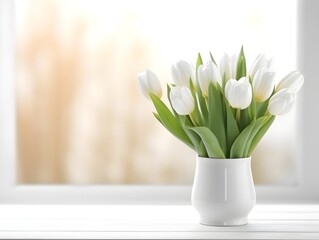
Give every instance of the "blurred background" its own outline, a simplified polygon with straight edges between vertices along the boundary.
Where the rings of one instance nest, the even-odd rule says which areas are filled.
[[[198,51],[207,61],[209,50],[218,60],[225,50],[229,54],[237,54],[243,44],[249,67],[259,53],[265,53],[269,58],[274,57],[278,80],[296,68],[296,0],[198,0],[194,1],[122,0],[15,0],[16,40],[16,68],[17,160],[17,182],[27,184],[190,184],[193,180],[196,154],[168,133],[152,115],[153,107],[138,90],[136,77],[137,73],[149,68],[157,74],[165,87],[165,83],[171,82],[170,68],[173,63],[180,59],[195,63]],[[291,113],[277,118],[272,127],[253,154],[253,173],[256,184],[296,184],[298,180],[298,163],[296,159],[296,108]]]

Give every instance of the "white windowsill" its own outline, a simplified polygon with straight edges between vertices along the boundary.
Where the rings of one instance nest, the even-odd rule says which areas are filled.
[[[319,239],[319,205],[256,205],[250,215],[248,225],[237,227],[211,227],[198,224],[198,217],[194,209],[190,206],[146,206],[96,205],[0,205],[0,239],[7,239],[129,239]]]

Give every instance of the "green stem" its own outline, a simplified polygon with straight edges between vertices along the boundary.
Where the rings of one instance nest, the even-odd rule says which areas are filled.
[[[198,125],[193,115],[194,115],[193,112],[192,113],[188,115],[190,117],[191,121],[193,124],[193,126],[197,126]]]
[[[236,117],[237,125],[240,126],[240,122],[241,110],[242,109],[238,108],[236,110]]]

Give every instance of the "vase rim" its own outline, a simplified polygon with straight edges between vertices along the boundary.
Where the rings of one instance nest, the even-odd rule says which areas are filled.
[[[247,157],[239,158],[213,158],[205,157],[201,157],[197,155],[196,158],[198,159],[202,159],[216,161],[235,161],[246,160],[250,160],[251,158],[251,156]]]

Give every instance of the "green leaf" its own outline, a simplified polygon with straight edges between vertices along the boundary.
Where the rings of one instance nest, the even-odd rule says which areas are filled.
[[[245,58],[243,46],[242,46],[239,54],[237,62],[237,66],[236,79],[240,79],[241,77],[245,77],[246,75],[246,60]]]
[[[225,156],[222,149],[221,148],[218,140],[211,130],[206,127],[193,127],[189,129],[192,130],[197,133],[200,137],[205,146],[208,156],[208,157],[213,158],[225,158]]]
[[[254,98],[253,97],[250,105],[249,108],[249,113],[250,119],[252,119],[256,117],[256,115],[258,119],[257,112],[256,102]]]
[[[186,134],[187,134],[191,141],[193,145],[194,146],[189,146],[198,153],[198,156],[203,157],[208,157],[205,147],[199,136],[194,132],[193,131],[188,129],[184,129]],[[190,120],[186,120],[189,121],[186,125],[185,123],[186,119],[189,119],[185,117],[187,116],[179,116],[180,120],[184,125],[193,126],[191,121]],[[165,127],[158,113],[153,112],[154,115],[157,120]]]
[[[210,54],[211,61],[217,66],[216,62],[215,61],[211,52],[209,52]]]
[[[264,116],[267,110],[268,106],[268,101],[263,101],[265,102],[257,103],[256,106],[256,113],[257,117],[259,117]]]
[[[253,139],[251,143],[248,151],[248,155],[250,156],[254,150],[257,145],[268,130],[274,121],[275,120],[275,116],[269,116],[271,117],[267,117],[267,119],[263,124],[263,125]]]
[[[229,150],[240,133],[235,117],[230,106],[226,101],[225,103],[226,114],[227,120],[226,125],[227,143]],[[228,155],[230,155],[228,151],[227,150],[226,157],[231,157]]]
[[[247,127],[252,121],[253,117],[251,120],[249,113],[249,109],[247,108],[240,111],[240,120],[239,125],[240,131],[241,131]]]
[[[223,94],[224,94],[224,90],[218,83],[216,86],[219,91]],[[225,97],[222,98],[225,99]]]
[[[203,64],[202,58],[199,52],[198,55],[196,65],[196,73],[198,69],[199,67],[199,66]]]
[[[206,151],[205,145],[203,143],[201,139],[197,133],[189,129],[185,129],[185,131],[191,140],[193,144],[198,155],[198,156],[203,157],[208,157],[208,155]]]
[[[203,120],[202,114],[199,108],[198,102],[197,102],[198,100],[196,94],[196,90],[194,85],[192,81],[190,81],[190,87],[191,93],[193,97],[195,105],[195,108],[193,114],[194,114],[197,125],[203,125],[203,124],[204,118]]]
[[[222,97],[220,92],[211,82],[209,86],[208,103],[208,127],[214,134],[217,138],[224,153],[228,152],[227,151],[226,130],[225,128],[224,109]]]
[[[226,73],[224,72],[222,76],[222,89],[225,89],[226,83],[227,82],[226,79]]]
[[[204,141],[200,141],[200,144],[199,144],[197,152],[199,157],[203,157],[208,158],[208,154],[206,150],[206,148],[203,142]]]
[[[245,146],[248,140],[250,134],[253,128],[256,121],[257,120],[253,120],[253,121],[249,126],[244,129],[236,139],[233,144],[230,151],[230,158],[240,158],[244,157]]]
[[[199,110],[201,114],[202,118],[203,125],[205,125],[206,127],[208,120],[208,112],[206,103],[205,99],[202,94],[202,92],[200,88],[198,88],[198,92],[196,97],[197,99]]]
[[[258,119],[257,119],[252,130],[246,143],[244,152],[244,156],[248,156],[247,157],[251,155],[248,155],[249,149],[254,138],[262,126],[266,119],[266,117],[262,117]]]
[[[230,158],[241,158],[250,156],[248,154],[250,146],[254,137],[255,137],[259,130],[262,126],[266,118],[264,117],[263,117],[256,120],[254,118],[253,120],[239,135],[234,142],[231,149],[230,154]]]
[[[194,127],[194,126],[189,116],[188,115],[186,116],[180,116],[180,119],[182,123],[186,133],[189,137],[192,142],[195,149],[198,154],[198,156],[203,157],[208,157],[205,147],[201,139],[197,133],[189,129],[189,128]]]
[[[162,121],[157,113],[153,112],[153,114],[158,121],[163,125]]]
[[[153,94],[150,94],[150,97],[157,111],[158,115],[155,115],[155,117],[160,119],[162,121],[160,121],[166,129],[179,139],[189,146],[193,149],[194,149],[194,147],[191,141],[186,133],[180,124],[178,120],[173,114],[161,100],[160,98]]]

